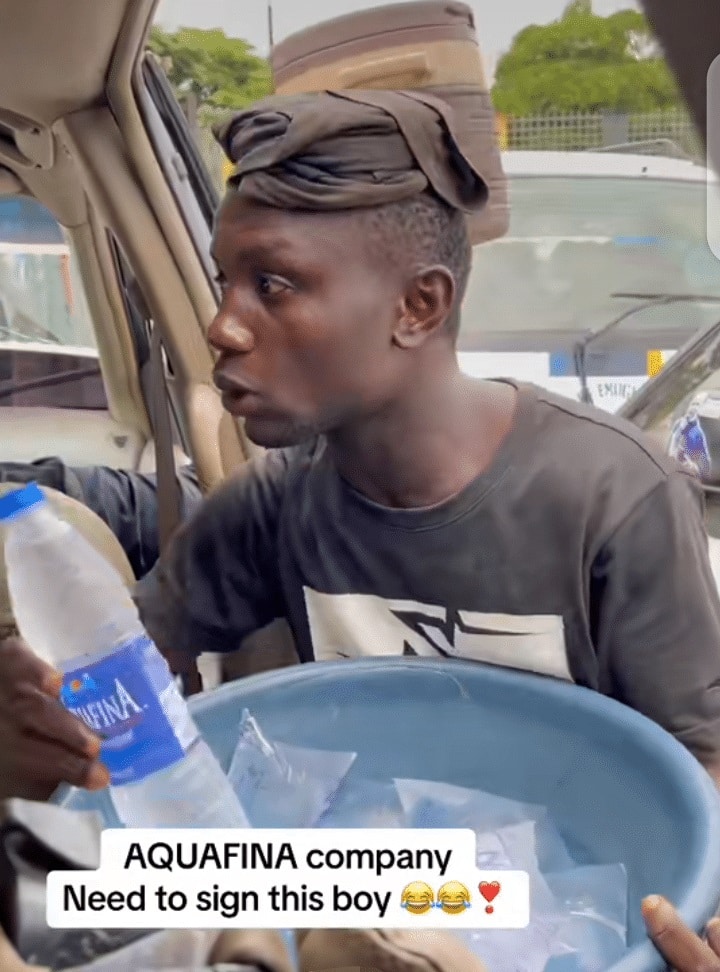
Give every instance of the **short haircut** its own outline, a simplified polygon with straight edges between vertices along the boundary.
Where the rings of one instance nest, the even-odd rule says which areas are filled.
[[[456,287],[455,302],[445,327],[454,339],[457,334],[460,322],[460,308],[465,294],[472,261],[472,247],[469,240],[465,214],[449,206],[433,194],[425,192],[408,199],[361,211],[361,217],[365,224],[374,257],[398,266],[410,265],[413,270],[432,265],[442,265],[452,273]]]

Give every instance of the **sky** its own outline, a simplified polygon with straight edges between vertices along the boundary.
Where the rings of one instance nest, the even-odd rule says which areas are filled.
[[[164,28],[171,30],[183,26],[207,29],[221,26],[227,34],[249,40],[261,55],[268,53],[268,25],[267,0],[161,0],[155,19]],[[491,70],[497,58],[509,47],[515,34],[530,23],[543,24],[559,18],[568,0],[479,0],[466,0],[475,12],[478,40]],[[361,0],[272,0],[274,41],[278,42],[291,34],[321,21],[370,7],[385,5]],[[603,17],[620,9],[637,8],[635,0],[594,0],[592,9]]]

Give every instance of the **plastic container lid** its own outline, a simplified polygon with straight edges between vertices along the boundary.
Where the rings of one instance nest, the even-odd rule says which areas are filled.
[[[0,497],[0,522],[8,521],[16,518],[26,512],[46,502],[46,497],[36,482],[31,482],[26,486]]]

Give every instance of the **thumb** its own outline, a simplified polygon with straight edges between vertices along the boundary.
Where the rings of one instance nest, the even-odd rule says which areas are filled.
[[[23,960],[11,944],[1,926],[0,928],[0,969],[4,972],[50,972],[50,970],[44,967],[30,965]]]

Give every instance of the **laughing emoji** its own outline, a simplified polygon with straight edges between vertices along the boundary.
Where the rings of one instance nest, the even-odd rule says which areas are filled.
[[[416,915],[420,915],[429,912],[434,906],[434,893],[431,887],[423,881],[416,881],[407,885],[404,889],[401,896],[401,906],[411,913]]]
[[[455,881],[450,881],[443,885],[439,890],[437,896],[437,906],[444,912],[450,914],[458,914],[463,912],[470,907],[470,894],[467,888],[459,882]]]

